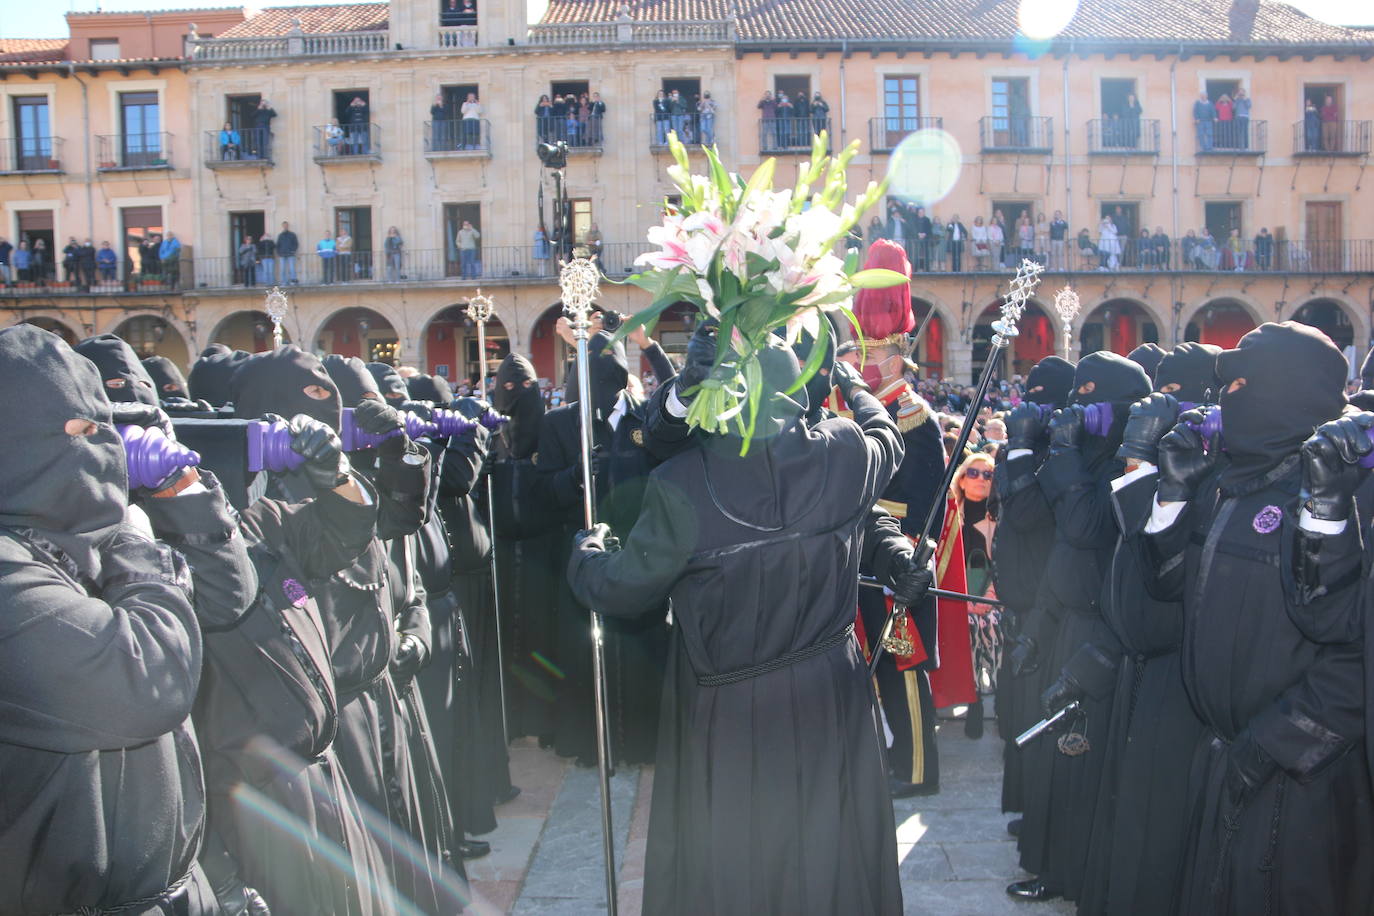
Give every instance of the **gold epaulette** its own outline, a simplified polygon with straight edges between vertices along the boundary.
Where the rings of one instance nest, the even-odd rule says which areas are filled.
[[[900,431],[905,434],[919,426],[930,417],[932,412],[929,404],[909,388],[899,396],[895,421]]]

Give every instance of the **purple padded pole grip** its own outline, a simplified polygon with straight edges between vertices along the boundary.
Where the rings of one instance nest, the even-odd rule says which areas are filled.
[[[347,408],[342,411],[341,437],[344,452],[351,452],[377,447],[382,441],[399,435],[401,431],[396,430],[380,435],[368,433],[357,427],[353,408]],[[418,439],[433,435],[436,431],[435,424],[425,420],[412,412],[401,413],[405,433],[412,439]]]
[[[1222,412],[1220,408],[1214,407],[1207,410],[1201,423],[1189,422],[1189,427],[1200,433],[1206,447],[1210,449],[1214,443],[1219,442],[1223,431],[1223,425]]]
[[[305,461],[304,457],[291,449],[291,433],[286,423],[257,420],[249,423],[247,427],[247,468],[251,473],[266,471],[279,473],[300,467]]]
[[[143,488],[152,489],[183,468],[199,466],[202,458],[198,453],[171,439],[160,428],[125,425],[117,428],[125,448],[130,489]]]
[[[500,414],[488,408],[479,419],[480,424],[489,430],[494,431],[503,424],[509,421],[509,417]]]
[[[437,434],[443,438],[449,438],[456,435],[460,435],[476,428],[479,423],[468,419],[456,411],[440,408],[433,411],[433,422],[437,429]]]

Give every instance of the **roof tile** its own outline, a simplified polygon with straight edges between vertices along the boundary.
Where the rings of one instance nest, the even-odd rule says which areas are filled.
[[[287,36],[296,26],[294,21],[299,20],[299,28],[304,33],[313,34],[341,32],[385,30],[388,24],[388,3],[375,3],[282,7],[266,9],[216,36],[218,38],[235,38],[277,36]]]
[[[68,39],[61,39],[0,39],[0,62],[47,62],[65,60]]]

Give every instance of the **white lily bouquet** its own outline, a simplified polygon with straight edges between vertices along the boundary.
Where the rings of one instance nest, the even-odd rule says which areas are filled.
[[[742,454],[747,454],[761,404],[777,392],[765,391],[759,355],[775,334],[783,333],[789,346],[806,330],[816,342],[797,382],[782,395],[794,394],[818,371],[830,336],[830,322],[821,319],[822,310],[842,313],[857,328],[849,304],[856,289],[888,287],[908,282],[900,272],[878,269],[858,270],[858,250],[841,259],[834,251],[885,192],[887,183],[871,182],[862,197],[845,203],[847,166],[860,147],[857,139],[834,159],[826,155],[827,135],[815,136],[809,164],[801,166],[793,189],[773,190],[776,159],[766,159],[746,182],[737,174],[727,172],[714,149],[706,149],[709,173],[692,175],[686,149],[673,133],[668,145],[676,162],[667,172],[681,194],[681,206],[667,206],[662,224],[648,229],[648,240],[660,249],[640,256],[635,264],[646,269],[626,281],[651,292],[654,302],[619,329],[621,337],[636,327],[652,325],[666,308],[683,301],[694,303],[701,319],[717,321],[716,359],[708,378],[694,391],[687,418],[688,425],[715,433],[737,432],[743,440]]]

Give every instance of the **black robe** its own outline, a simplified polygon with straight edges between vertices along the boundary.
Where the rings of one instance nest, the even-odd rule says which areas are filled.
[[[1198,713],[1209,731],[1198,745],[1192,772],[1190,847],[1186,857],[1182,913],[1368,913],[1374,905],[1374,817],[1367,760],[1361,749],[1364,726],[1363,610],[1359,599],[1360,533],[1353,519],[1341,534],[1321,537],[1318,561],[1326,595],[1305,597],[1292,578],[1301,472],[1296,453],[1266,473],[1222,490],[1217,482],[1205,486],[1173,525],[1152,537],[1153,567],[1161,572],[1151,586],[1158,597],[1183,601],[1182,676]],[[1237,741],[1256,746],[1277,766],[1261,786],[1237,799],[1227,788],[1230,749]]]
[[[1204,729],[1187,696],[1181,674],[1179,649],[1183,633],[1182,607],[1176,602],[1155,600],[1144,587],[1152,561],[1143,531],[1149,519],[1159,475],[1150,472],[1116,489],[1112,497],[1122,535],[1112,562],[1108,594],[1102,611],[1125,657],[1119,671],[1107,745],[1099,750],[1106,756],[1091,838],[1086,880],[1079,906],[1080,914],[1139,914],[1143,916],[1165,916],[1176,911],[1181,882],[1189,812],[1188,782],[1194,753]]]
[[[747,458],[738,458],[738,441],[709,441],[662,464],[650,477],[638,521],[619,552],[576,551],[568,572],[579,600],[611,616],[635,617],[671,598],[675,621],[667,670],[646,864],[644,913],[779,914],[809,912],[892,913],[901,911],[892,807],[887,791],[881,726],[862,651],[851,636],[860,556],[859,528],[903,457],[902,438],[880,403],[865,393],[855,397],[856,426],[848,420],[829,420],[812,429],[792,420],[775,439],[754,441]],[[730,675],[783,660],[780,667],[735,682]],[[786,656],[809,650],[807,657],[786,664]],[[723,674],[727,683],[699,682]]]

